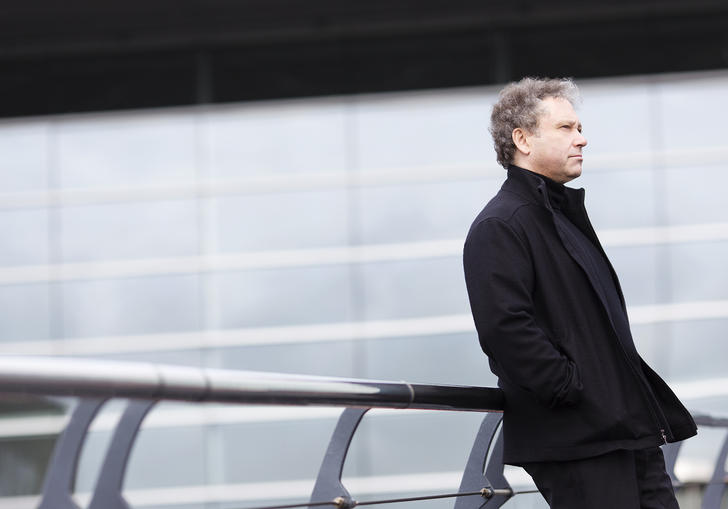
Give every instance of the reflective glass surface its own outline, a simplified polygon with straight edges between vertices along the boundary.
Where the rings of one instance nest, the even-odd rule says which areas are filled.
[[[487,359],[480,348],[476,332],[471,333],[428,335],[408,337],[391,337],[364,341],[361,353],[364,358],[367,378],[385,380],[405,380],[410,382],[430,384],[445,384],[487,386],[495,386],[497,380],[490,370]]]
[[[476,163],[491,162],[493,152],[492,143],[486,129],[485,119],[489,118],[493,96],[480,90],[472,91],[465,89],[450,96],[437,93],[417,92],[405,95],[398,94],[386,95],[358,104],[353,114],[356,127],[355,147],[357,158],[357,168],[364,170],[372,169],[444,165],[456,163]]]
[[[582,176],[568,184],[569,187],[585,189],[585,203],[591,222],[596,230],[648,227],[658,224],[660,219],[658,205],[662,197],[657,194],[655,172],[648,169],[638,169],[622,170],[608,169],[604,170],[592,169],[587,160],[584,164]]]
[[[371,411],[370,415],[365,415],[358,432],[354,437],[344,470],[343,478],[358,476],[381,475],[396,475],[404,472],[411,473],[461,471],[464,467],[483,416],[479,413],[457,412],[420,412],[403,415],[392,414],[378,415],[376,411]],[[457,484],[451,488],[457,489]]]
[[[698,149],[696,156],[700,156],[700,149],[724,147],[725,141],[725,124],[722,112],[728,111],[728,77],[723,73],[706,73],[702,75],[692,76],[688,75],[660,80],[657,84],[656,96],[660,106],[660,123],[654,126],[663,140],[664,147],[668,149]]]
[[[356,285],[354,290],[359,300],[363,317],[372,320],[421,317],[452,314],[469,313],[469,307],[462,269],[462,261],[460,256],[440,258],[372,263],[363,264],[356,268],[355,277]]]
[[[0,339],[4,342],[10,342],[30,340],[43,340],[51,338],[51,306],[49,285],[45,283],[13,285],[0,285]]]
[[[704,242],[682,243],[674,245],[670,252],[670,276],[673,284],[672,293],[674,300],[678,302],[685,302],[707,300],[728,299],[728,286],[724,277],[728,255],[728,241],[715,241],[713,242]]]
[[[651,132],[653,128],[653,109],[652,103],[653,87],[646,78],[627,78],[587,82],[580,84],[582,103],[576,111],[583,125],[583,133],[588,143],[584,150],[584,166],[585,170],[593,164],[589,156],[613,156],[620,153],[649,152],[652,148]],[[630,165],[629,160],[622,164]]]
[[[214,110],[207,114],[204,121],[206,142],[212,176],[221,178],[312,172],[337,172],[346,170],[348,158],[347,150],[349,118],[346,105],[338,101],[314,100],[310,102],[302,101],[288,101],[265,103]]]
[[[288,343],[264,345],[256,345],[225,348],[220,350],[221,368],[299,374],[363,378],[372,378],[367,369],[368,363],[363,347],[359,342],[342,340],[333,342]]]
[[[627,306],[641,306],[669,300],[669,291],[660,277],[660,269],[665,270],[666,251],[658,246],[608,246],[604,248],[618,276]]]
[[[189,200],[127,203],[65,207],[60,210],[62,235],[61,242],[63,261],[70,262],[184,256],[192,256],[198,254],[199,244],[197,212],[196,202]]]
[[[216,198],[215,202],[218,228],[216,232],[219,252],[235,252],[286,249],[298,249],[347,245],[349,224],[347,194],[343,189],[318,191],[249,195]]]
[[[689,165],[665,169],[663,173],[665,181],[666,197],[668,204],[666,208],[669,223],[679,225],[721,223],[728,223],[728,209],[723,193],[715,191],[725,189],[728,184],[728,164],[724,163],[697,166]]]
[[[79,337],[136,334],[193,330],[199,330],[201,317],[199,306],[199,276],[178,276],[78,281],[65,282],[61,288],[61,306],[63,333],[65,337]]]
[[[138,186],[167,182],[188,181],[195,177],[195,164],[196,130],[192,115],[181,113],[156,113],[83,115],[60,124],[57,131],[58,154],[55,163],[59,171],[59,181],[62,187],[95,187]]]
[[[49,262],[49,224],[48,211],[44,209],[12,209],[8,210],[0,210],[0,256],[0,265],[30,265],[45,264]]]
[[[342,265],[271,269],[224,273],[217,273],[206,276],[213,281],[217,291],[215,298],[219,305],[219,322],[216,327],[227,328],[341,322],[351,318],[349,296],[349,267]]]
[[[356,191],[357,199],[356,217],[359,228],[357,240],[361,244],[391,243],[425,241],[437,239],[464,239],[473,219],[500,187],[505,176],[505,169],[501,178],[496,178],[443,182],[365,187]]]
[[[312,419],[298,421],[266,422],[238,424],[223,427],[219,430],[222,443],[224,482],[258,482],[274,480],[307,479],[315,479],[325,453],[332,432],[336,424],[336,419]]]
[[[49,155],[48,138],[49,127],[45,121],[13,121],[9,122],[0,122],[0,174],[1,189],[3,193],[21,191],[44,190],[49,184],[49,178],[48,159]]]
[[[670,348],[672,355],[670,359],[670,372],[675,380],[692,380],[704,378],[726,378],[726,359],[728,359],[728,343],[726,339],[728,332],[728,319],[723,318],[674,322],[672,325],[671,344],[665,345]]]

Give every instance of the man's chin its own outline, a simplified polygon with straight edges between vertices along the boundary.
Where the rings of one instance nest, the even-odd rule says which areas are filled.
[[[582,164],[581,160],[579,160],[578,165],[576,165],[569,169],[567,173],[567,177],[571,180],[578,178],[582,173]]]
[[[560,183],[564,184],[569,182],[577,178],[581,175],[581,171],[572,172],[574,171],[564,174],[564,178],[562,179]]]

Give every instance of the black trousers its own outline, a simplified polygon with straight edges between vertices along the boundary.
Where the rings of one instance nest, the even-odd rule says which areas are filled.
[[[597,457],[568,461],[530,463],[521,465],[532,477],[537,487],[552,509],[679,509],[670,479],[666,472],[663,454],[659,447],[635,451],[618,450]]]

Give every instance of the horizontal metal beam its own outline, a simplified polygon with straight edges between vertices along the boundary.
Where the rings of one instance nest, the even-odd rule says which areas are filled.
[[[161,400],[252,404],[427,409],[469,411],[503,411],[503,401],[500,389],[494,388],[417,384],[402,382],[381,381],[200,368],[143,363],[43,357],[1,356],[0,361],[0,392],[93,397],[114,397]]]
[[[597,2],[589,5],[573,0],[529,4],[459,0],[401,1],[384,0],[345,3],[326,0],[302,3],[289,0],[266,1],[256,5],[251,3],[192,0],[187,2],[169,1],[166,6],[159,2],[128,2],[110,7],[97,4],[59,7],[54,1],[50,5],[26,7],[19,5],[5,12],[0,27],[4,36],[0,43],[0,59],[17,58],[53,58],[77,55],[110,55],[126,52],[167,51],[227,47],[255,47],[278,44],[293,46],[309,42],[339,41],[343,39],[372,39],[423,34],[442,34],[478,30],[518,30],[567,25],[575,27],[590,23],[643,21],[648,24],[656,19],[681,18],[696,16],[703,18],[724,14],[728,8],[723,0],[653,0]],[[169,23],[169,10],[176,11],[175,23]]]

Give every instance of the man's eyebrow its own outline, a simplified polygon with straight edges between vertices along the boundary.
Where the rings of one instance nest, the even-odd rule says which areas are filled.
[[[582,125],[581,122],[578,122],[574,120],[570,120],[562,119],[564,120],[560,120],[556,123],[559,125],[563,125],[565,124],[571,126],[578,124],[578,128],[582,129]]]

